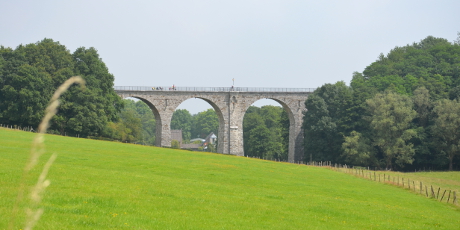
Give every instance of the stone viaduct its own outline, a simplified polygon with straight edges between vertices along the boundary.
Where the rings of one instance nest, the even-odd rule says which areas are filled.
[[[315,90],[311,88],[295,88],[291,89],[275,88],[211,87],[177,87],[173,89],[162,88],[158,90],[148,87],[115,86],[115,90],[118,95],[123,98],[131,97],[141,100],[147,104],[154,114],[156,121],[156,146],[171,146],[171,135],[170,124],[173,113],[180,104],[186,100],[192,98],[198,98],[207,102],[214,108],[219,120],[219,130],[217,135],[218,141],[217,152],[225,154],[231,154],[240,156],[244,156],[243,139],[243,118],[246,111],[253,103],[261,99],[271,99],[278,102],[288,114],[290,122],[289,135],[289,143],[288,162],[294,162],[303,161],[303,132],[302,128],[303,113],[306,109],[304,104],[307,97]]]

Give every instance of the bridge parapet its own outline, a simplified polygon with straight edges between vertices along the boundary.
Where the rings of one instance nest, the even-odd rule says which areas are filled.
[[[166,87],[160,86],[156,87],[144,86],[114,86],[114,90],[127,91],[185,91],[208,92],[228,92],[232,91],[239,92],[308,92],[310,93],[317,89],[315,88],[275,88],[253,87],[173,87]]]

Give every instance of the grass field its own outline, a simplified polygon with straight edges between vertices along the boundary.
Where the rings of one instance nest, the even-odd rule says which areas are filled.
[[[323,168],[268,161],[227,155],[194,152],[48,135],[45,140],[47,152],[40,160],[41,164],[32,171],[33,177],[37,178],[43,164],[52,153],[57,153],[58,157],[48,173],[51,184],[46,190],[42,204],[45,210],[35,229],[321,229],[460,229],[460,208],[424,197],[394,186],[363,179],[352,175]],[[0,229],[7,229],[23,168],[29,155],[33,133],[0,129]],[[15,229],[20,229],[24,220],[23,208],[28,204],[21,203],[21,213],[17,215]],[[31,180],[27,182],[31,185],[35,182]]]

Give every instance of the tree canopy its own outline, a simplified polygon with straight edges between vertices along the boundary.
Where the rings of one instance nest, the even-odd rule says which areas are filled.
[[[60,97],[61,105],[57,114],[53,119],[50,129],[54,133],[85,136],[100,136],[108,121],[115,121],[122,105],[121,100],[114,91],[113,86],[114,76],[108,72],[107,68],[99,56],[96,49],[92,48],[87,49],[83,47],[77,49],[73,54],[63,45],[50,39],[45,39],[34,44],[20,45],[15,49],[0,47],[0,99],[0,123],[36,127],[44,114],[44,110],[55,89],[71,76],[80,75],[86,82],[86,89],[82,90],[76,87],[72,87]]]
[[[326,84],[316,90],[306,101],[307,112],[304,117],[305,143],[305,158],[312,156],[313,160],[328,160],[338,163],[350,163],[379,168],[410,169],[430,168],[432,169],[453,168],[460,163],[459,152],[455,146],[457,139],[455,132],[455,115],[456,102],[460,95],[460,45],[456,42],[450,43],[446,39],[429,36],[419,42],[393,49],[386,55],[382,54],[361,73],[355,72],[349,87],[340,82],[333,84]],[[448,136],[454,139],[447,139],[447,132],[453,132]],[[447,122],[451,126],[444,126]]]

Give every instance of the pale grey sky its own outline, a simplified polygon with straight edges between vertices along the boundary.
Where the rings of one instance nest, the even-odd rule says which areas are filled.
[[[115,78],[115,86],[206,86],[229,87],[235,77],[235,86],[248,87],[316,88],[326,83],[334,83],[342,80],[349,84],[353,71],[362,72],[365,67],[375,61],[380,53],[388,53],[392,48],[419,41],[429,35],[454,41],[460,28],[460,0],[423,1],[385,0],[380,1],[358,0],[305,1],[283,0],[182,1],[164,0],[155,1],[85,0],[73,1],[59,0],[0,0],[0,45],[14,48],[21,44],[35,43],[45,38],[51,38],[63,44],[72,52],[79,47],[95,47]],[[180,105],[195,113],[211,107],[199,99],[191,99]]]

